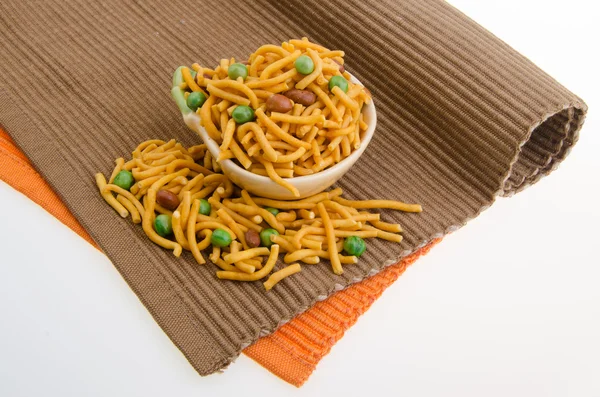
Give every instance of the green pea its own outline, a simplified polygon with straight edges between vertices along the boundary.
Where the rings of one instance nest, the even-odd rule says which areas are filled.
[[[360,257],[366,249],[366,245],[364,240],[357,236],[350,236],[345,239],[343,246],[345,252],[352,256]]]
[[[164,214],[159,214],[155,219],[154,224],[154,228],[157,233],[162,237],[166,237],[172,234],[172,227],[171,216]]]
[[[187,106],[194,112],[203,105],[207,98],[205,94],[200,91],[196,91],[198,92],[194,92],[190,93],[186,101]]]
[[[120,187],[125,190],[129,191],[131,187],[132,187],[134,183],[134,179],[132,174],[130,171],[126,170],[121,170],[116,176],[113,181],[113,185],[114,184]]]
[[[190,69],[190,73],[193,79],[195,80],[197,75],[197,72],[194,70],[190,68],[189,71]]]
[[[226,247],[230,245],[232,241],[232,239],[229,233],[223,229],[219,228],[214,230],[211,236],[211,242],[213,246],[220,247]]]
[[[343,92],[347,93],[349,86],[348,87],[348,82],[344,77],[340,76],[333,76],[329,81],[329,88],[330,92],[335,86],[338,86]]]
[[[248,75],[248,70],[247,66],[241,63],[235,63],[231,65],[230,65],[228,69],[228,74],[229,78],[233,80],[237,80],[238,77],[242,77],[245,80]]]
[[[266,209],[266,210],[275,216],[279,213],[279,210],[275,208],[269,207],[264,209]]]
[[[276,230],[271,228],[266,228],[268,229],[263,229],[260,233],[260,237],[262,245],[268,248],[270,248],[273,243],[272,242],[270,238],[271,235],[278,235],[280,234]]]
[[[249,106],[239,105],[234,109],[232,113],[232,117],[236,123],[241,124],[251,121],[255,120],[255,114],[253,109]]]
[[[200,199],[200,205],[199,210],[198,212],[203,215],[208,216],[210,215],[211,211],[211,204],[205,199]]]
[[[307,55],[303,55],[299,57],[295,61],[294,65],[296,69],[300,74],[307,75],[313,72],[314,70],[314,63],[312,59],[308,56]]]

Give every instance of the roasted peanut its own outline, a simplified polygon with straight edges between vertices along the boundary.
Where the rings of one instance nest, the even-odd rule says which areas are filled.
[[[285,96],[295,102],[305,106],[309,106],[313,104],[316,100],[316,96],[313,92],[306,90],[291,89],[283,93]]]
[[[248,229],[250,230],[246,231],[245,236],[246,242],[250,248],[254,248],[260,246],[261,241],[258,232],[252,229]]]
[[[287,97],[283,95],[279,94],[274,94],[269,97],[266,102],[266,110],[268,111],[275,112],[286,113],[292,110],[293,104],[291,100]]]
[[[173,193],[167,190],[159,190],[156,194],[156,200],[158,204],[167,209],[173,211],[179,206],[180,202],[178,196]]]

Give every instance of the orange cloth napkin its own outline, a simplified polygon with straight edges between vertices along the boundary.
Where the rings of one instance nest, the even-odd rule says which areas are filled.
[[[390,266],[374,276],[336,293],[325,300],[317,303],[311,308],[281,327],[271,335],[262,338],[244,350],[245,354],[282,379],[298,387],[306,381],[320,360],[328,353],[331,348],[384,291],[389,286],[403,273],[405,269],[440,240],[438,239],[394,265]],[[45,209],[91,244],[98,247],[52,189],[36,171],[25,156],[14,143],[6,132],[0,129],[0,179],[25,195]]]

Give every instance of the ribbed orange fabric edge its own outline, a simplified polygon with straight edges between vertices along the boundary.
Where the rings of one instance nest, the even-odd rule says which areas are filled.
[[[8,184],[25,195],[45,209],[91,244],[98,247],[89,235],[51,188],[33,167],[27,158],[18,148],[11,139],[6,132],[0,129],[0,178]]]
[[[374,302],[406,269],[410,265],[420,257],[425,254],[441,239],[437,239],[396,264],[385,269],[378,274],[362,281],[334,294],[324,301],[316,303],[312,308],[281,327],[274,334],[261,338],[254,344],[245,349],[244,353],[284,380],[299,387],[306,381],[318,363],[330,350],[350,327],[357,321],[359,316],[366,312]]]
[[[281,327],[272,335],[261,338],[254,344],[245,349],[244,353],[274,374],[287,382],[299,387],[305,382],[316,367],[317,363],[329,352],[331,348],[384,291],[389,286],[403,273],[405,269],[440,240],[438,239],[376,275],[335,294],[319,303]],[[7,133],[0,128],[0,179],[27,196],[73,230],[92,245],[97,246],[91,238],[52,189],[36,171],[26,157],[13,142]]]

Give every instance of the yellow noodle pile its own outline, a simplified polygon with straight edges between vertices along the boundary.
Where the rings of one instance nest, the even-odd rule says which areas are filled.
[[[383,200],[352,201],[341,198],[342,190],[338,188],[296,201],[280,201],[252,196],[231,183],[225,175],[215,171],[214,162],[204,144],[185,148],[175,141],[150,140],[140,144],[133,152],[131,160],[118,159],[108,183],[102,173],[95,174],[100,195],[123,217],[131,216],[133,223],[141,223],[145,233],[153,242],[172,251],[177,258],[185,250],[189,251],[200,265],[207,262],[202,251],[207,251],[209,260],[221,269],[215,273],[218,278],[245,281],[256,281],[271,275],[264,284],[267,291],[283,278],[300,271],[300,263],[317,264],[322,258],[330,260],[333,271],[337,274],[343,273],[342,265],[357,263],[357,257],[342,255],[344,238],[351,236],[366,238],[379,238],[395,242],[402,241],[400,225],[383,222],[379,214],[360,210],[375,208],[387,208],[410,212],[421,212],[419,205]],[[276,229],[280,234],[270,237],[273,244],[270,249],[265,247],[249,247],[245,235],[250,229],[259,232],[266,228]],[[159,236],[153,226],[157,213],[171,216],[173,235],[168,238]],[[215,229],[222,229],[229,233],[233,241],[228,247],[220,248],[211,245],[211,235]],[[135,182],[129,191],[111,183],[121,170],[132,171]],[[176,208],[172,211],[158,204],[156,198],[163,189],[177,196]],[[211,205],[211,215],[199,214],[200,202],[204,197]],[[288,266],[272,274],[279,252],[284,254],[283,260]],[[276,208],[281,212],[274,216],[267,207]]]
[[[213,69],[193,64],[192,69],[197,73],[194,79],[189,68],[182,68],[183,83],[180,87],[185,90],[185,99],[192,91],[201,91],[209,98],[197,111],[209,136],[220,144],[221,153],[218,160],[234,159],[247,170],[270,178],[299,196],[298,191],[285,179],[298,176],[310,175],[326,169],[338,163],[360,147],[362,133],[369,127],[363,119],[362,106],[371,100],[368,90],[363,86],[350,82],[350,75],[342,69],[344,52],[329,50],[305,39],[285,41],[281,46],[265,45],[257,49],[247,60],[248,77],[231,80],[228,76],[228,69],[236,59],[222,59],[219,65]],[[275,94],[289,95],[291,89],[307,91],[317,99],[314,103],[305,105],[292,101],[293,107],[285,113],[270,111],[266,101]],[[255,112],[256,120],[237,125],[230,116],[238,105],[250,106]],[[307,75],[300,74],[293,64],[302,55],[310,56],[314,64],[314,71]],[[347,93],[338,87],[329,89],[328,82],[333,76],[343,76],[349,85]]]

